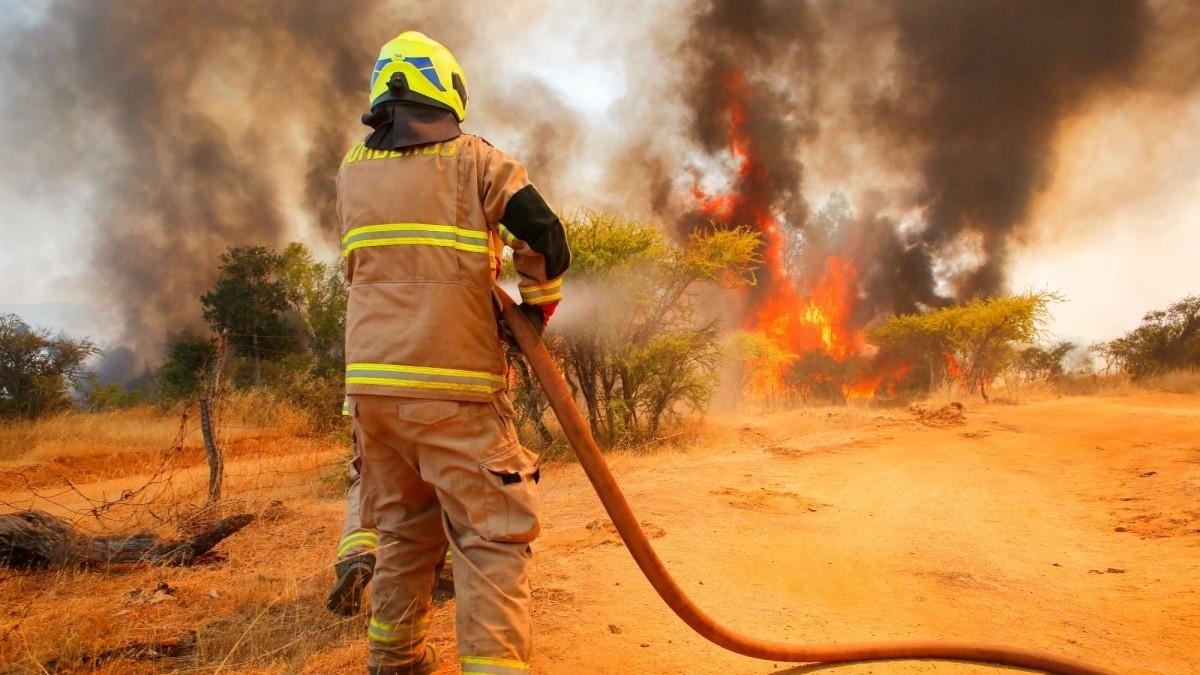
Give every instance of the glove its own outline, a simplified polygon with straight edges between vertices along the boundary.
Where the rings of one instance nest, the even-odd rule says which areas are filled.
[[[539,306],[543,312],[545,325],[547,326],[560,301],[556,301],[544,304]]]
[[[543,334],[549,318],[541,306],[522,303],[517,307],[523,312],[540,338]],[[500,323],[502,328],[502,335],[505,342],[510,346],[517,347],[516,339],[512,332],[510,327],[506,321],[502,320]]]
[[[526,303],[522,303],[519,307],[529,320],[540,338],[541,337],[548,323],[549,318],[545,313],[541,306]]]

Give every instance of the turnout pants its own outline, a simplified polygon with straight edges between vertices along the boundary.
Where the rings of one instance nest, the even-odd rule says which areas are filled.
[[[463,673],[527,674],[531,651],[531,596],[528,573],[532,542],[539,532],[537,482],[539,475],[537,454],[521,446],[516,437],[513,408],[504,394],[487,403],[430,400],[372,395],[350,395],[350,411],[362,458],[362,527],[378,532],[377,560],[372,590],[369,666],[381,672],[404,672],[424,656],[436,567],[448,545],[454,558],[457,638]]]

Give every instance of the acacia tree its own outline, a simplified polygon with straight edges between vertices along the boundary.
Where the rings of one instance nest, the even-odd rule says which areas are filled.
[[[1101,359],[1104,367],[1104,372],[1105,376],[1109,376],[1115,368],[1119,370],[1122,366],[1122,355],[1117,349],[1114,344],[1116,340],[1108,342],[1097,342],[1092,344],[1088,347],[1088,351]]]
[[[573,306],[556,317],[547,343],[567,378],[569,387],[584,403],[593,434],[605,445],[658,433],[664,421],[684,408],[702,409],[714,394],[720,357],[718,321],[699,317],[696,294],[705,286],[742,287],[753,283],[758,235],[745,230],[700,231],[678,246],[667,241],[660,230],[648,223],[584,210],[564,220],[573,251],[567,302]]]
[[[1014,366],[1019,375],[1027,380],[1053,380],[1062,376],[1066,370],[1063,363],[1067,356],[1079,346],[1075,343],[1070,341],[1060,341],[1045,347],[1034,345],[1021,349],[1017,356]]]
[[[1200,367],[1200,296],[1188,296],[1161,310],[1151,311],[1144,316],[1140,326],[1124,336],[1092,348],[1109,363],[1118,364],[1134,378],[1138,379],[1178,369],[1194,369]]]
[[[1049,316],[1048,305],[1061,299],[1056,293],[1032,292],[1020,295],[987,299],[919,314],[893,316],[868,331],[872,342],[894,354],[907,355],[928,364],[930,373],[948,372],[944,364],[952,357],[962,371],[959,377],[969,392],[978,392],[985,401],[989,400],[987,385],[1001,372],[1012,364],[1018,353],[1018,347],[1032,345],[1038,339]]]
[[[0,416],[35,418],[43,414],[68,407],[72,402],[71,391],[82,387],[85,375],[84,364],[91,356],[100,354],[101,350],[87,338],[74,339],[62,334],[55,335],[45,328],[31,328],[13,314],[0,315]]]
[[[895,360],[910,364],[914,369],[914,373],[923,373],[925,378],[924,385],[930,387],[951,377],[950,363],[955,361],[954,322],[957,315],[949,311],[958,308],[947,308],[924,313],[894,315],[868,330],[868,339]]]
[[[840,360],[820,350],[809,350],[795,358],[784,372],[782,381],[805,400],[815,399],[827,401],[834,404],[843,404],[847,402],[847,389],[867,367],[866,361],[859,356],[851,356]]]

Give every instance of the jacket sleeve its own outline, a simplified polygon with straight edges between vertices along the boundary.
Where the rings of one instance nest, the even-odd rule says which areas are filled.
[[[514,265],[520,278],[519,289],[523,302],[535,305],[548,306],[562,299],[562,281],[572,259],[563,225],[531,183],[523,166],[515,158],[481,142],[480,173],[480,190],[489,227],[498,232],[504,243],[513,249]]]

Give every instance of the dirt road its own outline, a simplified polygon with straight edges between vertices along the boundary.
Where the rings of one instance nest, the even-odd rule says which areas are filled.
[[[612,459],[615,472],[673,574],[707,612],[736,629],[754,636],[787,641],[840,641],[918,638],[981,640],[1037,648],[1096,662],[1129,673],[1200,674],[1200,399],[1194,396],[1144,393],[1120,397],[1058,399],[1013,406],[968,406],[962,425],[929,426],[905,411],[803,410],[713,421],[715,442],[702,448]],[[659,601],[611,530],[579,467],[567,464],[549,471],[543,483],[546,517],[535,569],[538,671],[552,673],[761,673],[823,670],[758,661],[722,652],[695,635]],[[836,673],[984,673],[1000,669],[928,661],[829,666]],[[447,633],[442,652],[453,650]]]
[[[1135,675],[1195,675],[1200,664],[1200,395],[1136,392],[1120,395],[1060,398],[1010,405],[968,403],[964,412],[922,420],[906,409],[840,408],[804,409],[708,420],[682,448],[609,456],[615,473],[671,572],[698,604],[719,621],[755,637],[793,642],[923,639],[979,640],[1053,651]],[[366,655],[365,618],[342,619],[323,610],[343,509],[337,488],[321,476],[339,468],[344,446],[278,437],[266,453],[233,456],[225,485],[237,496],[227,507],[260,513],[259,521],[221,545],[221,559],[193,568],[146,568],[115,574],[99,569],[0,576],[0,672],[38,672],[133,643],[195,633],[199,647],[180,659],[106,657],[99,673],[360,673]],[[578,464],[556,461],[543,470],[544,530],[534,549],[535,672],[553,674],[630,673],[749,674],[826,672],[839,674],[996,673],[1000,668],[931,661],[808,667],[758,661],[722,651],[692,633],[657,597],[618,540]],[[32,505],[70,511],[87,506],[84,497],[118,494],[148,478],[119,471]],[[438,610],[431,635],[448,673],[457,672],[452,601]],[[204,486],[204,466],[177,471],[161,489],[186,495]],[[0,493],[4,503],[29,502],[27,493]]]

